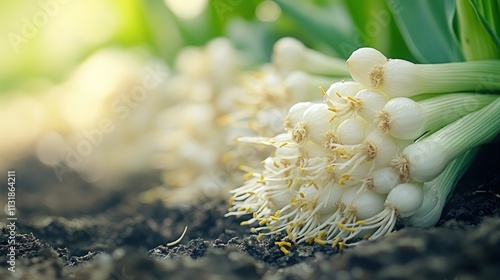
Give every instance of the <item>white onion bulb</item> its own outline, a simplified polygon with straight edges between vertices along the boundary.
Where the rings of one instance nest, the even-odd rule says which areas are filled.
[[[381,82],[379,88],[390,97],[407,96],[405,97],[411,96],[421,91],[421,86],[426,82],[421,77],[420,70],[415,64],[405,60],[397,59],[390,59],[385,65],[383,71],[383,82]]]
[[[303,58],[305,47],[301,42],[294,38],[286,37],[279,40],[274,44],[273,49],[273,53],[272,60],[273,58],[273,63],[283,74],[287,74],[292,71],[297,70],[302,68]]]
[[[372,68],[386,63],[387,59],[382,53],[375,49],[371,48],[360,48],[353,52],[347,60],[347,64],[351,75],[355,81],[362,84],[367,87],[371,87],[372,84],[370,74]]]
[[[356,217],[361,220],[367,219],[378,214],[384,209],[384,201],[387,196],[380,194],[367,190],[363,190],[354,200],[353,205],[356,210]]]
[[[290,108],[286,118],[285,125],[285,127],[289,129],[294,127],[297,123],[303,120],[303,115],[306,110],[315,103],[311,102],[300,102],[295,104]]]
[[[354,118],[348,118],[341,122],[337,128],[337,136],[339,141],[343,144],[348,145],[352,145],[361,143],[364,139],[367,125],[366,121],[360,118],[352,117]]]
[[[437,177],[445,168],[448,162],[448,160],[445,147],[439,143],[417,142],[410,145],[405,148],[402,153],[407,159],[409,166],[409,175],[411,179],[420,182],[427,182]]]
[[[387,196],[386,204],[396,209],[400,217],[404,218],[410,216],[418,210],[421,206],[423,202],[423,192],[421,184],[411,183],[404,183],[398,185],[391,190]]]
[[[374,159],[376,163],[380,166],[388,165],[397,153],[397,145],[393,138],[389,135],[384,134],[376,130],[372,130],[367,134],[365,142],[370,143],[376,149],[376,153]]]
[[[322,157],[325,155],[325,151],[322,145],[319,145],[315,143],[312,141],[307,141],[305,145],[302,148],[305,152],[306,153],[308,158],[313,159],[313,158]]]
[[[275,192],[271,195],[267,195],[269,196],[269,200],[268,207],[274,212],[281,209],[290,204],[290,200],[295,197],[295,193],[288,189],[286,189],[281,192],[277,193]]]
[[[330,123],[329,121],[332,116],[332,112],[328,110],[328,106],[322,102],[313,104],[304,112],[303,119],[306,123],[309,134],[309,139],[316,143],[323,146],[324,140],[323,134],[330,128]]]
[[[371,122],[375,119],[376,115],[383,109],[387,102],[387,98],[383,95],[377,92],[365,89],[358,92],[354,97],[362,101],[363,105],[357,111],[358,115],[365,119],[366,121]]]
[[[381,194],[386,194],[390,192],[395,186],[399,184],[399,174],[391,167],[385,167],[376,170],[372,172],[372,176],[373,190],[374,191]]]
[[[343,187],[342,187],[337,184],[332,184],[334,185],[327,185],[318,201],[318,205],[322,206],[323,207],[319,210],[320,214],[326,213],[333,210],[337,208],[338,201],[339,202],[340,202],[345,189],[347,188]]]
[[[363,89],[362,85],[356,82],[348,81],[339,81],[341,82],[336,82],[330,85],[330,86],[326,92],[325,100],[327,104],[331,106],[335,106],[335,104],[340,102],[343,103],[344,101],[339,98],[338,94],[345,97],[350,96],[354,96],[358,92]]]
[[[359,189],[359,187],[350,187],[344,191],[341,197],[341,202],[346,206],[348,206],[352,204],[356,196],[356,194]]]
[[[421,135],[425,128],[425,113],[422,107],[417,102],[405,97],[398,97],[390,100],[386,103],[382,111],[380,111],[376,118],[379,128],[384,132],[389,132],[394,137],[401,139],[414,139]]]

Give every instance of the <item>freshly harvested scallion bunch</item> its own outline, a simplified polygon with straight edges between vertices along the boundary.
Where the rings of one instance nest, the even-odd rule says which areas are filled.
[[[259,237],[284,232],[290,241],[315,243],[343,247],[357,244],[364,239],[374,240],[390,233],[398,221],[421,226],[431,226],[435,221],[445,203],[433,205],[432,195],[446,196],[453,187],[470,157],[455,159],[469,150],[488,141],[500,132],[500,98],[493,94],[466,93],[477,86],[477,74],[465,71],[466,67],[486,67],[482,73],[494,74],[489,86],[499,87],[500,78],[493,70],[500,66],[497,61],[489,61],[482,64],[465,64],[455,65],[466,82],[455,84],[453,80],[443,79],[433,85],[416,87],[406,82],[414,79],[427,83],[437,79],[422,80],[422,70],[446,69],[446,65],[414,65],[418,75],[407,72],[383,72],[389,61],[376,50],[366,49],[352,55],[348,64],[355,82],[335,82],[326,90],[321,89],[325,102],[300,102],[291,107],[285,120],[285,132],[273,137],[241,137],[240,141],[274,146],[275,152],[263,161],[260,168],[241,167],[247,171],[245,184],[231,191],[230,208],[226,216],[251,214],[252,218],[242,222],[241,225],[254,225],[252,232],[259,233]],[[393,81],[403,86],[404,92],[392,85],[382,87],[384,82]],[[428,91],[433,94],[413,96]],[[441,183],[446,190],[436,190]],[[373,78],[379,79],[377,84],[371,84]]]
[[[485,91],[500,90],[500,60],[494,60],[471,61],[439,64],[415,64],[405,60],[397,59],[388,59],[379,52],[371,48],[361,48],[353,52],[347,61],[350,73],[354,80],[362,84],[368,88],[382,92],[391,97],[396,97],[401,96],[408,97],[424,93],[445,93],[482,90]]]

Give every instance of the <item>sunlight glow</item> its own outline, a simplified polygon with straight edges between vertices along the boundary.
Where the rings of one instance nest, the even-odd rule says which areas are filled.
[[[268,0],[261,2],[256,8],[256,9],[255,13],[257,18],[261,21],[266,22],[273,22],[277,20],[281,14],[281,10],[279,6],[273,1],[269,1]]]
[[[208,0],[192,0],[188,1],[170,0],[163,0],[169,9],[171,9],[174,14],[180,18],[188,20],[188,19],[192,19],[200,15],[202,11],[206,8]]]

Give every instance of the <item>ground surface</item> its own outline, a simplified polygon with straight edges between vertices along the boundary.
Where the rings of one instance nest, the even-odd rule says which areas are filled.
[[[156,183],[157,176],[150,174],[128,179],[119,189],[106,189],[93,187],[69,176],[62,182],[54,181],[52,170],[29,158],[15,164],[18,180],[16,196],[18,209],[16,268],[15,274],[7,270],[8,229],[4,226],[0,238],[0,279],[261,279],[499,279],[500,269],[500,153],[498,138],[495,143],[484,147],[468,172],[464,175],[436,227],[427,230],[403,229],[385,238],[339,252],[327,246],[311,245],[295,245],[287,257],[280,252],[272,238],[258,240],[248,232],[248,228],[240,227],[237,218],[222,218],[228,206],[224,201],[208,201],[188,209],[168,208],[160,204],[145,205],[138,202],[138,194]],[[179,237],[186,225],[190,227],[180,245],[169,247],[164,246]]]

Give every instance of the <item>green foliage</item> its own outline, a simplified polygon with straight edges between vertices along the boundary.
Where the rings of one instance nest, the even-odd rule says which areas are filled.
[[[411,52],[420,63],[438,63],[460,61],[464,60],[460,48],[453,33],[452,20],[455,10],[454,0],[437,1],[433,0],[407,1],[401,0],[388,0],[387,2],[402,36]]]
[[[391,57],[404,58],[402,59],[414,60],[413,56],[410,53],[396,25],[393,17],[385,1],[383,0],[354,0],[345,2],[356,25],[356,30],[362,40],[363,46],[367,46],[375,48]]]
[[[470,0],[471,5],[478,18],[485,28],[488,33],[491,37],[497,48],[500,48],[500,0],[483,1],[485,0]]]
[[[498,1],[485,1],[463,0],[457,0],[457,12],[459,16],[460,33],[462,48],[464,55],[467,60],[473,60],[496,59],[500,58],[500,40],[498,34],[500,30],[499,7]]]

